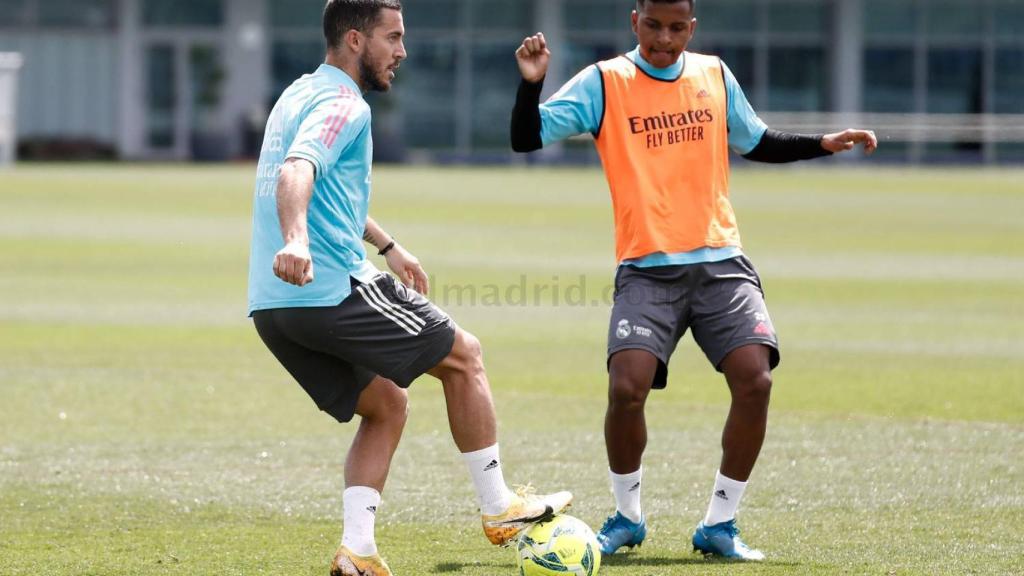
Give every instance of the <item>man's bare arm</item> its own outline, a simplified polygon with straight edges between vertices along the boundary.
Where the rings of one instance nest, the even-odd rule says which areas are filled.
[[[368,216],[366,220],[366,228],[363,236],[363,240],[369,243],[379,251],[384,250],[394,239],[372,218]]]
[[[313,264],[309,249],[309,241],[307,223],[308,206],[314,189],[315,169],[311,163],[303,159],[290,158],[281,166],[277,189],[277,205],[280,227],[286,245],[275,255],[274,266],[274,274],[284,281],[301,287],[310,283],[314,280]]]
[[[382,252],[390,269],[405,285],[414,289],[421,294],[427,294],[429,290],[429,283],[428,278],[418,259],[400,245],[374,220],[368,215],[363,239]]]

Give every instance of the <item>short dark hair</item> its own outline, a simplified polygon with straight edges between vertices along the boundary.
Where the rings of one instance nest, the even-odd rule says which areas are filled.
[[[638,8],[643,8],[647,2],[653,3],[668,4],[672,4],[685,1],[690,3],[691,12],[696,11],[696,0],[637,0],[637,4]]]
[[[341,45],[343,36],[350,30],[357,30],[364,33],[370,32],[378,24],[382,9],[402,10],[401,0],[328,0],[325,7],[323,21],[324,35],[329,49],[338,49]]]

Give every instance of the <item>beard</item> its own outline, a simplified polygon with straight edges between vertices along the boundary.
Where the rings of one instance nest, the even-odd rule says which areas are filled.
[[[359,61],[359,66],[360,78],[364,86],[365,91],[388,92],[390,88],[390,83],[381,79],[380,75],[374,68],[374,63],[369,57],[369,53],[364,53]]]

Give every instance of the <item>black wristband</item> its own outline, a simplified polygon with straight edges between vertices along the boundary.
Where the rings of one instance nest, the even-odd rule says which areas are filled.
[[[378,252],[378,255],[382,256],[386,256],[388,252],[389,252],[394,248],[396,244],[394,240],[393,239],[390,243]]]

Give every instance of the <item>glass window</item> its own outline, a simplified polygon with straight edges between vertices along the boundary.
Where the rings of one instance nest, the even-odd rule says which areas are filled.
[[[863,67],[864,84],[863,89],[863,100],[865,112],[913,112],[915,108],[914,85],[914,53],[912,48],[887,49],[873,48],[865,52]]]
[[[272,78],[272,87],[271,102],[276,101],[286,88],[302,75],[314,72],[324,59],[324,47],[322,41],[274,41],[272,48],[271,62]]]
[[[499,0],[475,0],[472,4],[472,21],[474,28],[516,30],[525,33],[532,30],[535,26],[534,11],[534,2]]]
[[[757,8],[755,0],[717,0],[713,2],[698,3],[696,16],[698,20],[698,34],[705,33],[753,33],[757,26]]]
[[[146,26],[221,26],[225,21],[223,0],[176,0],[172,2],[165,0],[144,0],[143,7],[143,21]]]
[[[994,4],[993,8],[994,12],[995,30],[998,38],[1010,40],[1020,40],[1024,29],[1024,1],[1020,0],[993,0]]]
[[[460,11],[461,2],[457,0],[410,0],[403,3],[403,18],[409,34],[415,34],[418,29],[425,28],[458,28],[461,22]]]
[[[44,26],[98,28],[112,27],[115,22],[116,15],[115,2],[111,0],[46,0],[38,4],[39,23]]]
[[[953,163],[968,164],[980,164],[983,160],[983,147],[979,142],[963,141],[959,142],[930,142],[923,146],[925,162],[936,164],[949,164]]]
[[[864,26],[866,38],[901,36],[912,36],[917,29],[918,16],[919,8],[914,0],[867,0],[864,5]]]
[[[1001,49],[996,52],[995,65],[995,113],[1001,113],[1024,114],[1024,49],[1019,48],[1015,49]]]
[[[407,44],[408,60],[402,64],[394,84],[395,90],[402,98],[404,104],[413,106],[425,102],[432,103],[451,102],[454,97],[456,80],[457,47],[454,41],[416,41]]]
[[[985,27],[986,11],[984,5],[979,6],[980,2],[965,2],[961,0],[933,0],[926,2],[928,19],[928,34],[935,37],[979,37],[984,33]]]
[[[771,48],[769,54],[769,109],[777,111],[823,111],[826,105],[827,72],[824,65],[824,57],[822,48]]]
[[[752,47],[734,46],[727,46],[715,47],[708,47],[707,53],[718,55],[727,66],[736,78],[741,87],[750,99],[751,95],[750,91],[754,90],[754,51]]]
[[[928,56],[928,101],[927,112],[932,113],[981,113],[983,109],[982,86],[982,59],[980,49],[932,49]]]
[[[175,113],[177,105],[176,90],[177,85],[174,47],[170,45],[155,45],[148,48],[146,56],[147,90],[147,104],[148,142],[152,148],[172,148],[175,143]]]
[[[928,56],[928,113],[974,114],[983,112],[983,63],[981,49],[931,49]],[[982,159],[982,145],[978,142],[968,140],[956,142],[944,142],[928,143],[925,147],[925,156],[929,161],[938,162],[969,161],[979,163]]]
[[[223,85],[225,78],[225,71],[223,67],[220,51],[215,45],[196,45],[189,47],[189,62],[190,80],[189,87],[191,91],[190,97],[192,106],[192,130],[199,132],[215,129],[223,94]]]
[[[454,41],[415,41],[407,44],[408,60],[399,71],[393,89],[400,110],[404,119],[403,134],[406,145],[413,148],[454,148],[456,141],[455,129],[456,123],[456,107],[455,103],[457,47]]]
[[[26,24],[27,20],[27,10],[28,0],[0,0],[0,26],[22,26]]]
[[[473,48],[473,64],[472,139],[474,147],[501,148],[508,148],[508,131],[509,115],[514,104],[516,88],[519,83],[520,77],[515,60],[509,57],[508,48],[503,45],[486,45]]]
[[[829,18],[829,3],[814,1],[793,1],[777,1],[769,3],[769,19],[768,30],[773,33],[809,33],[820,35],[830,27]]]
[[[612,31],[616,32],[628,29],[630,22],[630,15],[634,5],[616,0],[565,0],[564,5],[564,13],[566,22],[571,31]]]
[[[323,22],[324,0],[270,0],[269,13],[270,22],[274,29],[303,28],[314,28],[321,31]]]
[[[613,58],[622,53],[613,41],[588,41],[570,41],[566,44],[564,52],[565,56],[564,60],[567,67],[565,78],[569,79],[588,66],[597,62]]]
[[[1024,144],[1016,143],[1001,143],[997,145],[997,161],[1001,163],[1012,164],[1018,165],[1024,162]]]
[[[421,106],[412,111],[408,106],[403,110],[404,122],[402,128],[403,144],[409,148],[432,149],[446,149],[450,150],[456,148],[456,118],[454,107],[449,104],[443,107]]]

